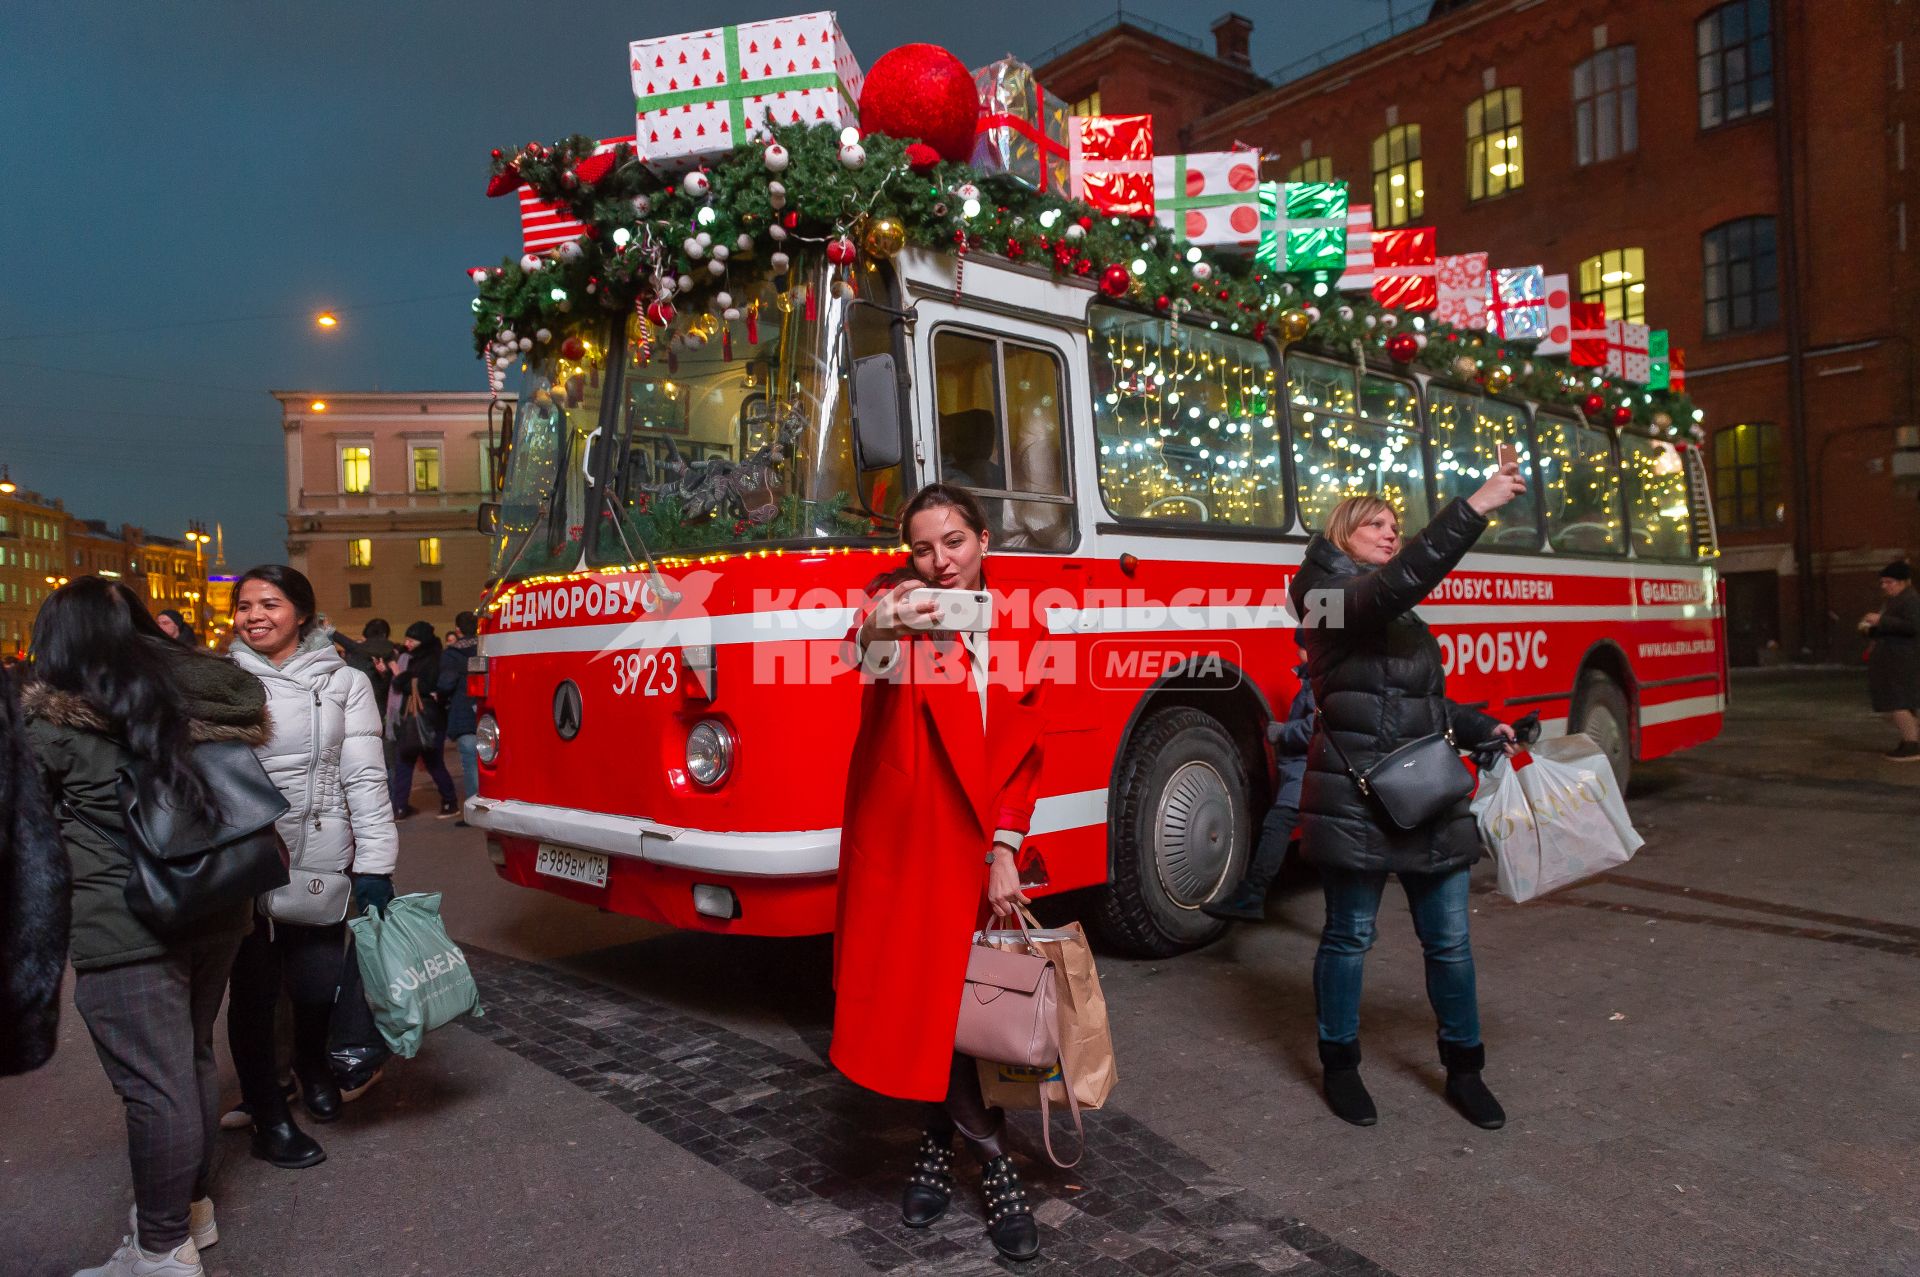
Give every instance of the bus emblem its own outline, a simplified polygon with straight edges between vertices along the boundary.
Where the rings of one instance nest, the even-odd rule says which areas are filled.
[[[582,726],[583,712],[582,696],[579,687],[572,680],[564,680],[556,689],[553,701],[553,719],[556,730],[561,739],[569,741],[577,736]]]

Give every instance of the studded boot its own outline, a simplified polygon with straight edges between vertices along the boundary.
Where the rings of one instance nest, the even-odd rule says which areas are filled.
[[[909,1228],[924,1228],[939,1218],[949,1206],[952,1192],[952,1132],[943,1135],[929,1129],[922,1137],[903,1193],[902,1219]]]
[[[999,1254],[1016,1263],[1037,1257],[1040,1248],[1038,1230],[1019,1175],[1010,1156],[1002,1154],[985,1163],[982,1182],[988,1235]]]

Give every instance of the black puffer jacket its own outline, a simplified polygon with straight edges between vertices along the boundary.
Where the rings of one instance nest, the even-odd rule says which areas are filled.
[[[1466,750],[1488,739],[1498,722],[1489,715],[1456,706],[1446,698],[1441,649],[1424,622],[1411,612],[1461,560],[1488,525],[1464,500],[1454,500],[1385,566],[1367,572],[1321,535],[1311,541],[1289,591],[1295,611],[1304,620],[1300,638],[1307,653],[1310,681],[1324,720],[1355,771],[1364,773],[1375,760],[1396,748],[1452,727],[1457,745]],[[1467,800],[1423,828],[1405,832],[1391,825],[1356,787],[1323,735],[1317,734],[1310,748],[1302,795],[1303,855],[1322,867],[1395,872],[1441,872],[1472,864],[1481,854],[1480,840]],[[1333,591],[1339,597],[1315,596],[1316,591]]]

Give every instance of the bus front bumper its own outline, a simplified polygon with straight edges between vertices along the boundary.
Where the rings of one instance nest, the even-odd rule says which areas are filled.
[[[480,796],[466,800],[463,811],[468,824],[493,834],[523,838],[655,864],[722,875],[764,878],[805,878],[833,875],[838,865],[840,829],[733,833],[680,828],[641,818]]]

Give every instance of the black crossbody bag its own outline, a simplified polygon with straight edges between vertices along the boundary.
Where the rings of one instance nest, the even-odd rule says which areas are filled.
[[[1462,762],[1449,731],[1417,739],[1379,758],[1364,774],[1355,771],[1320,713],[1316,712],[1319,731],[1340,760],[1341,765],[1363,796],[1374,802],[1393,825],[1406,832],[1417,829],[1445,813],[1473,792],[1475,781]]]

